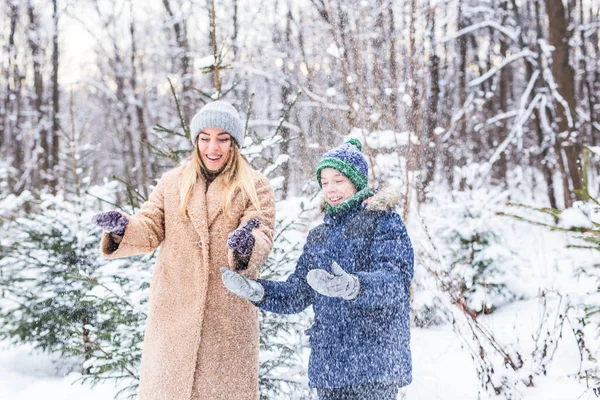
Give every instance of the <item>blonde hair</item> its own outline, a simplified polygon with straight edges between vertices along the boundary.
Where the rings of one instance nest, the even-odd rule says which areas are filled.
[[[220,173],[224,178],[224,183],[226,188],[223,192],[223,211],[226,216],[230,212],[233,198],[238,188],[245,199],[249,199],[254,207],[260,211],[260,206],[254,182],[254,177],[252,168],[246,158],[242,155],[236,142],[232,138],[231,143],[231,150],[227,161],[224,168]],[[203,163],[196,143],[189,159],[189,163],[183,167],[180,189],[180,211],[184,219],[188,219],[187,208],[198,179],[205,179],[210,172]]]

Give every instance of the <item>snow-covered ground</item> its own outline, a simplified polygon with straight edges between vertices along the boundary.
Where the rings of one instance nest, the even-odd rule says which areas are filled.
[[[30,347],[23,346],[15,347],[2,343],[0,347],[0,399],[7,400],[32,400],[36,399],[59,400],[77,400],[81,399],[96,400],[111,400],[118,391],[113,384],[100,384],[93,387],[76,382],[82,375],[75,373],[65,373],[64,367],[60,367],[60,361],[47,355],[32,351]]]
[[[412,330],[413,371],[413,382],[406,390],[406,399],[411,400],[478,400],[478,382],[475,369],[468,352],[461,347],[461,341],[448,324],[428,329],[420,329],[416,328]],[[5,344],[0,347],[0,400],[32,400],[36,399],[55,400],[69,400],[73,399],[102,400],[112,399],[118,390],[111,384],[99,384],[92,388],[88,384],[72,383],[80,377],[73,372],[65,376],[48,355],[32,354],[30,349],[25,347],[11,348]],[[577,383],[573,376],[578,370],[578,352],[573,335],[565,328],[564,338],[556,353],[546,377],[535,379],[536,386],[522,393],[524,400],[576,400],[597,399],[593,393],[586,389],[585,383]],[[538,305],[536,299],[515,303],[491,316],[484,317],[486,325],[505,326],[506,340],[516,339],[521,331],[529,331],[529,326],[537,319]]]
[[[461,339],[453,333],[451,326],[442,326],[429,329],[413,329],[411,345],[413,353],[413,382],[406,390],[407,400],[428,400],[437,399],[452,400],[491,399],[495,397],[478,396],[478,382],[475,368],[468,352],[461,348]],[[579,354],[573,334],[566,327],[563,331],[563,338],[545,377],[535,377],[535,386],[522,392],[523,400],[569,400],[598,399],[591,391],[587,389],[585,383],[579,383],[572,377],[578,372]],[[505,328],[504,343],[530,338],[519,336],[531,331],[529,325],[538,320],[538,303],[535,299],[524,302],[516,303],[490,316],[484,317],[486,326],[501,326]]]

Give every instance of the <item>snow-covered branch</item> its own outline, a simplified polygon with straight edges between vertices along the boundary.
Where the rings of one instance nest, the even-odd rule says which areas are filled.
[[[506,66],[511,63],[522,58],[530,57],[535,58],[537,57],[537,54],[528,49],[526,49],[518,53],[512,55],[504,59],[501,64],[492,68],[487,72],[478,78],[471,81],[468,86],[471,87],[478,85],[482,83]]]
[[[512,30],[493,21],[483,21],[483,22],[471,25],[458,31],[454,34],[446,37],[441,42],[445,42],[453,40],[482,28],[491,28],[495,29],[499,31],[508,37],[514,42],[518,42],[518,35],[519,33]]]

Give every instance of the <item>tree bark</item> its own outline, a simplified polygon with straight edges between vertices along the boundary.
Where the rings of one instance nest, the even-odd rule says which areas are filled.
[[[42,183],[42,175],[48,172],[50,163],[49,156],[51,155],[48,144],[48,130],[43,122],[45,114],[43,108],[44,101],[43,94],[43,78],[40,60],[42,56],[40,53],[40,45],[39,26],[32,1],[29,0],[27,6],[30,33],[28,39],[32,57],[34,89],[34,110],[37,115],[36,122],[37,129],[39,129],[39,143],[40,151],[37,150],[37,146],[34,145],[34,156],[39,167],[35,169],[34,173],[33,186],[38,188]]]
[[[408,112],[408,130],[409,134],[408,141],[407,150],[405,154],[406,160],[406,193],[404,201],[404,210],[403,214],[404,220],[408,218],[411,206],[412,190],[414,185],[411,174],[420,167],[419,163],[420,151],[420,134],[419,123],[421,111],[421,103],[419,87],[416,75],[417,66],[416,47],[416,0],[410,0],[409,47],[408,81],[411,82],[409,86],[411,101],[411,106]],[[413,134],[416,139],[414,144],[412,138]],[[417,192],[423,189],[419,186]]]
[[[148,141],[148,134],[145,121],[145,116],[143,106],[142,96],[138,94],[137,75],[136,61],[137,57],[136,34],[135,29],[135,21],[133,11],[133,2],[130,1],[131,14],[130,31],[131,43],[132,43],[130,60],[131,68],[131,73],[130,84],[135,103],[135,110],[137,121],[139,136],[139,167],[141,184],[136,187],[140,187],[145,198],[148,198],[148,161],[146,153],[146,148]]]
[[[569,34],[567,28],[567,21],[562,0],[545,0],[549,34],[549,43],[553,46],[551,71],[559,93],[567,104],[557,104],[556,110],[558,133],[560,144],[565,153],[569,175],[573,191],[571,199],[565,206],[569,207],[572,203],[573,198],[580,199],[581,181],[581,176],[579,168],[579,162],[582,146],[576,132],[576,115],[575,110],[576,106],[575,93],[574,71],[569,62]]]
[[[554,174],[554,169],[550,155],[550,150],[552,146],[551,138],[546,138],[542,129],[540,108],[537,106],[534,112],[535,119],[533,125],[537,140],[537,151],[536,158],[542,172],[546,186],[546,192],[549,202],[550,208],[558,209],[557,194],[553,178]],[[535,39],[533,40],[536,44],[543,36],[540,18],[541,18],[539,5],[539,0],[535,0],[533,13],[536,22],[535,27]],[[534,72],[532,64],[528,62],[526,64],[526,71],[527,83],[531,80]],[[515,0],[512,0],[513,4],[513,8],[518,25],[521,26],[519,13]],[[522,33],[519,37],[519,41],[521,48],[525,48],[525,42]],[[537,61],[538,66],[543,65],[541,55],[542,53],[540,49]],[[535,89],[540,88],[539,78],[535,85]]]
[[[397,67],[396,35],[393,2],[388,8],[388,40],[390,47],[390,60],[389,64],[391,84],[392,94],[391,92],[389,102],[391,109],[391,113],[393,117],[392,122],[392,130],[397,130],[399,121],[398,98],[397,94],[399,86],[399,81]]]
[[[239,30],[238,21],[238,0],[233,0],[233,34],[232,38],[233,50],[234,58],[237,58],[239,49],[238,48],[237,37],[238,39],[238,28]]]
[[[380,116],[377,120],[373,122],[373,129],[381,130],[382,121],[386,126],[395,119],[387,112],[388,106],[386,96],[381,89],[387,86],[384,77],[384,64],[387,57],[384,42],[386,37],[385,32],[385,21],[383,4],[383,0],[376,0],[375,3],[377,14],[375,20],[371,42],[373,62],[373,77],[369,92],[372,96],[374,101],[375,110]]]
[[[500,113],[504,113],[508,111],[508,102],[511,83],[511,66],[507,65],[500,71],[500,80],[499,84],[500,88]],[[507,180],[508,161],[507,156],[508,149],[501,154],[496,166],[494,175],[497,180],[506,184]],[[503,120],[497,132],[497,142],[502,144],[508,135],[509,126]],[[500,53],[503,59],[507,58],[508,45],[505,38],[501,36],[500,41]],[[507,16],[508,0],[503,0],[500,4],[500,8],[502,12],[502,26],[507,22]]]
[[[595,119],[595,114],[594,105],[595,103],[593,87],[589,80],[588,63],[588,45],[585,36],[585,32],[582,28],[580,31],[581,49],[581,65],[580,70],[584,72],[580,81],[579,98],[583,98],[585,92],[585,99],[587,100],[587,104],[589,120],[582,122],[582,126],[581,130],[582,132],[585,124],[585,135],[584,140],[592,145],[592,141]],[[585,19],[583,0],[579,0],[579,14],[580,20],[579,25],[584,26],[586,22]]]
[[[466,76],[467,54],[467,39],[466,34],[458,38],[459,50],[459,62],[457,74],[458,80],[459,102],[459,107],[463,108],[465,104],[467,95],[466,94]],[[463,0],[459,0],[458,13],[458,30],[464,29],[466,27],[465,18],[463,14]],[[459,139],[460,142],[465,143],[467,139],[466,134],[466,130],[467,126],[465,117],[463,115],[462,122],[459,122],[460,126],[459,131],[460,132]]]
[[[593,102],[595,105],[600,103],[600,39],[598,29],[596,29],[590,37],[591,49],[593,53],[590,55],[590,59],[595,61],[592,84]],[[592,126],[592,135],[591,142],[594,147],[600,145],[600,109],[597,109],[592,112],[594,116],[593,119],[596,123]],[[599,5],[595,15],[592,7],[590,7],[590,20],[600,20],[600,7]],[[596,168],[600,174],[600,165]]]
[[[161,0],[164,6],[166,11],[169,16],[171,25],[175,36],[176,43],[179,49],[178,54],[175,55],[180,61],[180,66],[181,70],[183,93],[182,105],[184,117],[188,118],[191,117],[191,101],[190,94],[193,82],[193,76],[191,72],[191,65],[189,55],[189,43],[187,35],[187,30],[184,19],[176,15],[172,8],[170,0]]]
[[[288,58],[282,67],[282,74],[285,75],[286,66],[291,60],[291,55],[290,50],[292,45],[291,41],[293,14],[292,16],[291,5],[288,1],[287,5],[285,30],[282,35],[281,32],[276,32],[274,39],[279,51],[286,53]],[[284,178],[282,190],[282,195],[284,199],[288,198],[290,185],[291,173],[289,161],[281,165],[282,173]],[[280,132],[283,140],[280,146],[280,154],[289,154],[290,150],[290,130],[282,125]],[[281,112],[285,111],[290,100],[289,98],[291,93],[288,79],[285,79],[287,83],[281,86],[280,96]]]
[[[422,188],[419,192],[419,201],[423,203],[426,199],[426,188],[434,181],[437,157],[436,159],[436,153],[439,149],[439,145],[435,131],[439,123],[438,118],[438,107],[440,95],[440,59],[437,53],[437,42],[435,34],[436,26],[436,9],[431,7],[431,2],[429,2],[429,14],[430,50],[428,66],[430,81],[429,95],[427,101],[428,106],[427,125],[426,132],[427,136],[427,140],[424,144],[424,161],[423,166],[425,173]]]
[[[57,0],[53,0],[53,39],[52,62],[52,76],[51,80],[52,84],[52,128],[51,132],[52,152],[52,159],[48,173],[50,173],[49,186],[52,193],[56,192],[57,179],[54,175],[56,173],[55,168],[58,164],[59,158],[59,132],[60,126],[59,117],[60,105],[59,107],[60,95],[58,79],[59,69],[59,57],[58,34],[59,17],[57,4]]]
[[[20,125],[22,117],[22,82],[24,77],[19,68],[17,55],[18,51],[15,40],[20,11],[18,2],[10,2],[9,12],[10,24],[10,29],[8,39],[8,62],[6,74],[7,91],[5,101],[5,106],[6,114],[3,119],[5,122],[3,128],[3,136],[6,141],[4,145],[9,147],[6,152],[12,157],[12,165],[18,173],[18,176],[11,176],[8,180],[9,191],[19,195],[24,188],[22,183],[19,185],[19,180],[23,167],[24,158]]]

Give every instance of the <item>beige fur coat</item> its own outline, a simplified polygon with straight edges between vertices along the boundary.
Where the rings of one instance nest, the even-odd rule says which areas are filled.
[[[245,276],[255,278],[271,250],[275,218],[274,194],[268,180],[259,173],[255,172],[255,184],[261,207],[259,211],[238,192],[234,198],[230,215],[225,215],[222,210],[222,192],[224,188],[222,177],[217,177],[206,190],[205,182],[198,182],[188,206],[189,220],[184,219],[179,211],[180,199],[179,191],[181,168],[177,168],[164,174],[149,198],[134,216],[124,214],[129,221],[122,242],[117,246],[108,234],[104,234],[101,243],[101,251],[106,258],[126,257],[150,252],[160,246],[157,260],[150,287],[149,313],[145,333],[141,365],[140,400],[180,400],[201,399],[222,400],[258,399],[258,363],[259,331],[257,310],[251,303],[232,294],[222,284],[220,268],[228,265],[233,268],[233,254],[227,247],[228,234],[252,218],[257,218],[262,224],[253,230],[255,244]]]

